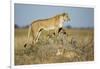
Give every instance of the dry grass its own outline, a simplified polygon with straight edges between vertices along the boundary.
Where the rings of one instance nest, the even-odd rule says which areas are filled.
[[[89,61],[93,61],[94,59],[94,34],[93,29],[66,29],[66,33],[68,34],[65,35],[61,33],[57,36],[48,37],[47,35],[48,35],[46,31],[43,31],[41,35],[40,36],[39,40],[35,46],[31,47],[32,46],[31,41],[32,40],[30,36],[30,43],[29,43],[27,48],[24,48],[24,45],[27,38],[27,29],[15,29],[15,55],[14,53],[15,57],[15,65],[22,65],[33,64],[37,64],[54,63],[71,62]]]

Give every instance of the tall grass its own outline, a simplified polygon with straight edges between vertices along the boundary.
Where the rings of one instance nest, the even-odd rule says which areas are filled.
[[[72,62],[89,61],[93,61],[94,59],[94,34],[93,30],[89,29],[66,29],[66,34],[59,33],[59,35],[57,36],[48,36],[48,32],[47,31],[43,31],[40,36],[39,39],[40,40],[36,43],[37,44],[33,46],[31,42],[32,38],[31,36],[30,39],[28,46],[26,47],[28,48],[24,48],[24,45],[27,39],[27,29],[15,29],[15,41],[14,39],[15,45],[15,55],[14,53],[15,57],[15,65],[19,65],[34,64],[40,64],[51,63],[55,63]],[[52,30],[51,33],[53,32]]]

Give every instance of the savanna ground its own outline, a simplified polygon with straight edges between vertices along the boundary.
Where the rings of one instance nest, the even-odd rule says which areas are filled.
[[[58,36],[48,36],[48,32],[47,31],[43,31],[40,36],[39,40],[34,47],[32,44],[31,43],[32,37],[30,37],[30,40],[28,45],[25,49],[24,47],[25,41],[26,43],[27,35],[27,29],[15,29],[15,36],[14,41],[15,45],[14,56],[15,60],[13,61],[15,61],[15,65],[23,65],[34,64],[38,64],[55,63],[72,62],[89,61],[93,61],[94,59],[94,30],[92,29],[67,29],[65,30],[67,34],[64,34],[60,32]],[[53,32],[52,30],[51,32]],[[32,45],[33,47],[31,47]]]

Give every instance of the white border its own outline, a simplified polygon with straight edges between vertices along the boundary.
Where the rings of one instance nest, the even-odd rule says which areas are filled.
[[[81,7],[89,7],[94,8],[95,7],[94,2],[91,2],[90,5],[86,2],[88,1],[82,1],[84,2],[81,1],[77,2],[73,0],[74,1],[68,0],[67,1],[67,2],[64,0],[59,1],[55,0],[52,1],[46,0],[47,1],[43,0],[45,1],[39,0],[15,0],[11,2],[15,3],[19,3],[30,4],[37,4],[44,5],[48,5],[61,6],[68,6]]]
[[[11,24],[10,30],[11,28],[10,34],[11,40],[10,44],[11,48],[10,53],[11,53],[10,58],[11,62],[9,63],[11,64],[10,67],[13,68],[14,68],[14,2],[11,1],[10,4],[11,2],[10,7],[11,7],[10,10],[10,15],[11,13],[10,20],[10,26]]]
[[[75,67],[74,66],[79,66],[80,65],[81,66],[85,65],[86,66],[90,65],[94,65],[95,62],[94,61],[88,62],[76,62],[72,63],[74,62],[68,63],[62,63],[50,64],[46,64],[32,65],[25,65],[15,66],[14,63],[14,3],[20,3],[24,4],[22,3],[27,4],[36,4],[40,5],[38,4],[43,5],[47,5],[60,6],[66,6],[79,7],[84,7],[95,8],[95,7],[94,3],[92,3],[89,5],[85,3],[83,5],[82,1],[79,5],[79,2],[77,3],[72,2],[72,4],[69,0],[70,3],[63,2],[62,4],[62,1],[57,3],[56,2],[52,2],[44,1],[46,2],[41,2],[41,0],[39,1],[29,0],[23,1],[25,0],[13,0],[15,1],[11,1],[11,23],[10,21],[11,25],[11,68],[14,69],[12,68],[16,69],[17,67],[17,69],[24,68],[25,69],[34,68],[38,69],[37,68],[41,69],[39,68],[44,67],[43,69],[47,69],[49,66],[50,68],[49,69],[51,69],[53,67],[55,69],[55,65],[56,66],[60,67],[58,66],[61,65],[63,66],[59,68],[65,67],[65,69],[67,64],[68,67],[66,68],[70,68],[70,66],[73,68]],[[73,67],[72,67],[73,63],[74,65]]]

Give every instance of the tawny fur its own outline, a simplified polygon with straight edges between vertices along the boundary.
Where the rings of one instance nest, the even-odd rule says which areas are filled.
[[[70,19],[68,14],[65,13],[59,14],[50,18],[46,19],[37,20],[32,22],[31,26],[29,28],[28,34],[28,38],[26,44],[24,46],[25,48],[27,44],[29,39],[30,33],[31,31],[32,33],[32,35],[33,39],[32,44],[36,44],[34,43],[38,42],[38,39],[40,35],[42,30],[46,30],[47,31],[51,30],[55,30],[55,34],[57,35],[58,33],[57,32],[59,28],[62,28],[63,24],[65,21],[69,21]]]

